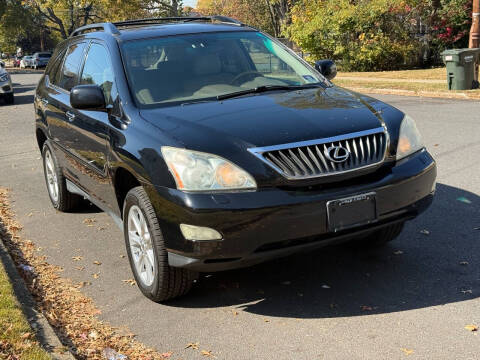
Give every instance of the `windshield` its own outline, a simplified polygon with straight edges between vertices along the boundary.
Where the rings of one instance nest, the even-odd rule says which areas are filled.
[[[324,77],[295,57],[285,48],[261,33],[249,31],[249,32],[208,33],[130,41],[123,44],[122,51],[130,86],[139,104],[148,107],[177,102],[183,103],[216,98],[218,96],[265,86],[296,86],[324,82]]]
[[[38,57],[41,58],[50,58],[51,56],[51,54],[47,53],[42,53],[38,54]]]

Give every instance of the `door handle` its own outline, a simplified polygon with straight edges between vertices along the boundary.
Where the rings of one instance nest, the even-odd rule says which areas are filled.
[[[71,113],[73,112],[68,111],[66,112],[66,116],[68,120],[68,121],[73,122],[75,118],[75,114]]]

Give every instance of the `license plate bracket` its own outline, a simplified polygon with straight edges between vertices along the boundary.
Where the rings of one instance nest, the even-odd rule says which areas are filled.
[[[372,223],[377,221],[378,217],[377,211],[376,196],[376,192],[371,192],[369,193],[361,194],[348,197],[327,202],[327,209],[328,227],[331,232],[336,232]]]

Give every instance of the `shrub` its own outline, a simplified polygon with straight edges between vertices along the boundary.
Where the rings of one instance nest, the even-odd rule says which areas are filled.
[[[411,36],[410,31],[415,20],[409,17],[412,8],[408,1],[388,0],[305,0],[297,3],[292,10],[292,23],[286,30],[291,39],[297,43],[305,52],[310,53],[310,60],[328,58],[338,61],[341,69],[345,71],[367,71],[390,70],[406,67],[417,60],[418,40]]]

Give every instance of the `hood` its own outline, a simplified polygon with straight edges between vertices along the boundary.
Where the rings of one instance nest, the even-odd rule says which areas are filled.
[[[173,141],[193,150],[207,151],[210,143],[216,143],[216,147],[228,144],[234,144],[241,148],[268,146],[330,137],[380,127],[383,123],[381,116],[363,97],[338,87],[324,88],[285,92],[272,92],[221,101],[188,104],[179,106],[140,110],[141,116],[150,123],[164,132]]]

